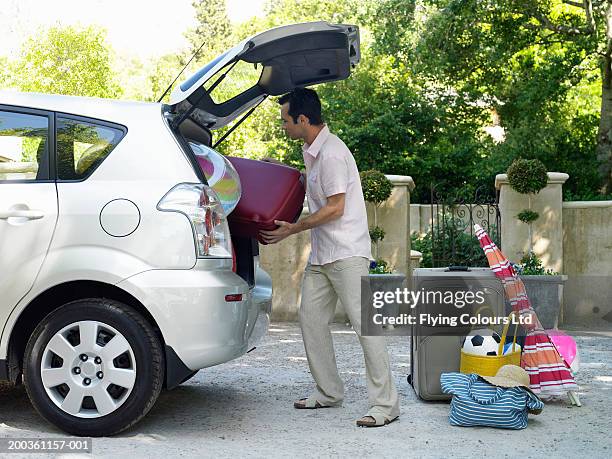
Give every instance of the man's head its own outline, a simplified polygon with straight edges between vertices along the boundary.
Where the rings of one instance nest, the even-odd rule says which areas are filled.
[[[321,112],[321,104],[317,94],[313,89],[297,88],[292,91],[280,97],[278,102],[281,106],[281,117],[283,121],[283,128],[291,139],[306,139],[313,130],[319,130],[323,123]]]

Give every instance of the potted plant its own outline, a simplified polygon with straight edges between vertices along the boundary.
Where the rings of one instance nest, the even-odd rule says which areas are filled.
[[[553,329],[558,327],[559,322],[563,321],[562,311],[563,297],[563,289],[567,276],[554,271],[550,269],[545,269],[540,258],[532,252],[523,256],[519,264],[515,266],[517,273],[525,285],[527,295],[542,325],[546,329]]]
[[[360,173],[361,183],[365,201],[374,205],[373,212],[373,225],[369,229],[370,238],[374,247],[373,254],[375,261],[371,262],[369,279],[371,291],[395,291],[396,288],[401,288],[406,278],[405,274],[396,272],[386,261],[380,258],[379,249],[379,242],[383,240],[385,236],[385,230],[379,225],[378,218],[378,209],[391,195],[393,188],[393,184],[382,172],[375,170],[367,170]],[[397,316],[399,313],[399,306],[396,302],[382,307],[381,311],[384,316]]]
[[[532,223],[539,218],[539,214],[533,210],[531,205],[532,195],[539,193],[542,189],[546,187],[548,179],[546,167],[542,162],[536,159],[528,160],[521,158],[514,160],[507,170],[508,180],[511,188],[517,192],[528,196],[528,208],[521,211],[516,217],[522,222],[528,224],[528,253],[532,253],[533,244],[532,243]]]
[[[542,261],[533,251],[533,236],[532,225],[539,218],[539,214],[531,209],[531,196],[538,193],[547,185],[548,178],[546,168],[542,162],[536,159],[530,160],[520,158],[513,161],[507,171],[510,187],[519,193],[528,195],[528,208],[522,210],[517,216],[518,220],[528,225],[528,252],[520,259],[520,264],[516,265],[517,273],[525,285],[528,297],[544,328],[548,329],[558,327],[563,295],[563,285],[567,277],[544,267]]]

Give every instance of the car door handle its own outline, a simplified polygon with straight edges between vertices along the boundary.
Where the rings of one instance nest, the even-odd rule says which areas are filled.
[[[16,210],[0,211],[0,219],[19,218],[24,218],[30,220],[42,219],[44,216],[44,212],[37,210],[23,210],[19,209],[21,210]]]

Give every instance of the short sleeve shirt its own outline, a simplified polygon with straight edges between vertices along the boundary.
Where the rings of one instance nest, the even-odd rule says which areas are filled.
[[[357,167],[353,155],[343,141],[329,131],[325,125],[312,144],[304,144],[303,153],[307,176],[307,197],[310,214],[314,213],[326,205],[329,196],[345,193],[345,204],[344,213],[340,218],[311,229],[311,251],[309,262],[314,265],[323,265],[342,259],[357,256],[371,259],[371,243],[369,235],[366,208]]]

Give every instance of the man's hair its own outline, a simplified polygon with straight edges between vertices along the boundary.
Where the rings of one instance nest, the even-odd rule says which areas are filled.
[[[321,125],[323,122],[321,111],[321,103],[317,94],[314,90],[305,88],[297,88],[292,91],[280,97],[278,103],[282,105],[288,102],[289,106],[288,114],[293,118],[294,123],[297,123],[299,115],[301,114],[307,117],[311,125]]]

